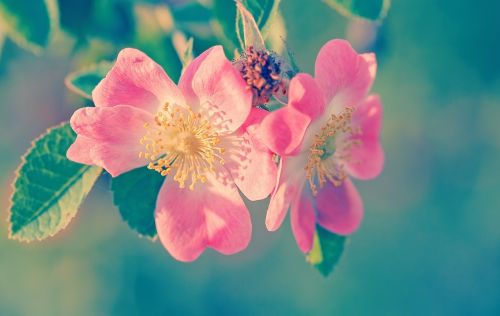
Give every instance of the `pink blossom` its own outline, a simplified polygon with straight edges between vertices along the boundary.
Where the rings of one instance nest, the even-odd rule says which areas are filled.
[[[78,135],[66,155],[73,161],[102,167],[114,177],[132,169],[147,165],[151,170],[167,176],[157,199],[155,217],[158,234],[162,243],[172,256],[181,261],[194,261],[208,246],[226,255],[237,253],[247,247],[251,237],[251,223],[249,213],[238,192],[238,188],[251,200],[263,199],[270,194],[275,184],[276,169],[271,152],[250,133],[264,116],[260,109],[251,109],[252,97],[239,73],[225,57],[222,47],[216,46],[204,52],[187,67],[176,86],[161,67],[140,51],[128,48],[121,51],[113,68],[94,90],[92,96],[96,106],[78,109],[71,118],[71,126]]]
[[[271,232],[279,228],[289,208],[291,209],[291,220],[292,230],[299,247],[304,252],[309,252],[313,244],[313,238],[316,224],[340,235],[350,234],[358,228],[363,216],[363,204],[359,194],[348,176],[364,180],[376,177],[382,171],[384,155],[379,139],[382,116],[382,106],[378,95],[368,95],[376,74],[376,62],[374,54],[357,54],[346,40],[331,40],[322,47],[317,57],[315,65],[315,77],[302,73],[292,79],[289,86],[288,105],[268,115],[262,122],[259,128],[262,139],[270,149],[281,156],[277,185],[272,195],[266,219],[266,226]]]

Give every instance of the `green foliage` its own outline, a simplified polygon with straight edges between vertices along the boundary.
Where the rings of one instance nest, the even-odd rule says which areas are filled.
[[[242,3],[253,16],[259,28],[265,37],[266,37],[273,22],[278,12],[279,6],[281,0],[241,0]]]
[[[150,5],[142,4],[134,6],[135,29],[132,46],[142,51],[163,67],[171,78],[175,81],[179,78],[182,68],[181,62],[174,47],[172,36],[173,36],[173,18],[169,9],[163,5]]]
[[[174,6],[172,9],[174,17],[176,22],[185,23],[197,23],[195,22],[206,24],[212,17],[213,19],[213,14],[210,9],[204,6],[198,2],[192,2],[182,5],[178,6]]]
[[[89,25],[89,21],[91,21],[94,12],[95,4],[96,0],[57,0],[59,8],[60,16],[60,24],[63,29],[69,32],[74,35],[81,40],[84,37]]]
[[[112,179],[111,189],[113,193],[113,202],[117,206],[124,221],[126,221],[131,228],[140,234],[149,237],[156,237],[156,231],[154,213],[158,193],[165,178],[158,173],[143,167],[128,172]]]
[[[88,29],[86,34],[93,36],[98,37],[117,44],[126,44],[131,40],[134,29],[133,8],[130,1],[116,0],[96,0],[94,4],[92,18],[87,24]]]
[[[93,186],[101,172],[101,168],[79,164],[69,161],[66,157],[66,151],[74,141],[76,137],[69,124],[65,123],[49,130],[36,140],[23,158],[14,183],[14,191],[10,213],[10,237],[22,241],[28,241],[41,240],[54,235],[67,226],[76,213],[82,202]]]
[[[4,44],[5,42],[5,36],[1,31],[0,29],[0,59],[2,54]]]
[[[232,1],[224,0],[213,0],[213,10],[216,21],[215,20],[216,25],[214,25],[216,32],[216,34],[224,45],[227,50],[231,51],[241,46],[240,45],[236,31],[236,7]]]
[[[214,0],[214,14],[222,29],[223,33],[227,39],[233,44],[234,48],[239,47],[244,49],[244,41],[239,39],[238,34],[244,34],[243,29],[243,25],[241,22],[241,17],[237,11],[236,6],[232,7],[228,3],[231,1],[223,0]],[[278,12],[280,0],[242,0],[240,2],[250,13],[254,18],[257,25],[263,35],[264,39],[268,34],[274,19]]]
[[[264,40],[257,24],[253,16],[242,4],[238,2],[237,5],[237,22],[238,26],[237,30],[237,35],[241,46],[244,48],[252,46],[256,49],[259,50],[265,49],[265,45]]]
[[[189,65],[194,58],[193,51],[193,41],[194,41],[193,37],[186,39],[185,35],[177,31],[173,37],[173,44],[178,56],[181,61],[183,69],[188,65]]]
[[[57,4],[51,0],[0,0],[0,27],[6,34],[10,38],[20,46],[33,52],[39,54],[49,41],[51,32],[57,18]]]
[[[92,99],[91,95],[92,91],[99,82],[104,78],[107,73],[111,68],[113,64],[110,62],[102,62],[97,64],[92,65],[80,70],[70,73],[65,79],[65,84],[68,89],[78,94],[83,97],[88,99]]]
[[[193,53],[193,41],[194,41],[193,37],[192,37],[187,40],[185,49],[180,59],[184,68],[191,63],[191,62],[194,58]]]
[[[349,17],[356,17],[363,18],[371,20],[376,20],[381,19],[385,17],[390,6],[390,0],[322,0],[343,15]]]
[[[317,225],[314,240],[313,248],[306,258],[307,261],[318,269],[322,275],[326,276],[330,274],[339,261],[343,251],[346,237],[335,234]]]

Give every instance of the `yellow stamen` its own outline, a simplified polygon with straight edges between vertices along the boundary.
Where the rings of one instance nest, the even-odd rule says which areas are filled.
[[[316,196],[318,192],[317,183],[321,189],[328,180],[335,186],[340,186],[347,176],[343,166],[342,162],[350,159],[346,153],[354,145],[360,144],[358,140],[353,140],[348,136],[359,132],[353,129],[351,125],[352,114],[355,108],[347,107],[338,115],[332,114],[325,125],[321,129],[319,133],[315,135],[310,150],[308,160],[305,167],[306,175],[310,185],[313,195]],[[336,138],[341,134],[345,135],[344,140],[340,145],[336,142]]]
[[[150,160],[148,168],[156,171],[165,176],[175,172],[173,179],[178,182],[180,187],[184,188],[187,181],[190,181],[189,189],[194,191],[194,185],[198,182],[205,183],[209,173],[215,173],[215,163],[224,164],[222,155],[225,149],[217,145],[221,142],[219,137],[208,120],[199,113],[194,113],[190,107],[171,106],[167,102],[164,107],[156,114],[154,124],[144,124],[147,131],[145,135],[139,142],[145,146],[145,151],[139,153],[139,157]]]

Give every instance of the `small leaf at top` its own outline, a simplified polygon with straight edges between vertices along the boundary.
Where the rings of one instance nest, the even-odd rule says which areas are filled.
[[[111,68],[113,64],[110,62],[103,62],[91,65],[84,68],[71,73],[66,76],[65,80],[65,84],[68,89],[77,94],[83,97],[88,99],[92,99],[92,91],[96,86],[106,75]]]
[[[281,0],[241,0],[243,4],[253,16],[258,26],[262,33],[264,38],[266,39],[271,28],[275,28],[273,27],[275,17],[278,15],[279,7]]]
[[[222,32],[226,38],[228,40],[232,43],[234,47],[226,47],[230,50],[236,47],[242,47],[244,43],[243,39],[243,26],[241,22],[241,16],[238,12],[236,6],[232,7],[229,3],[234,1],[222,0],[213,0],[213,11],[218,23],[222,29]],[[253,17],[258,28],[262,34],[262,38],[266,39],[275,17],[277,15],[280,1],[278,0],[238,0]]]
[[[313,249],[307,254],[306,259],[309,263],[317,268],[322,275],[326,276],[330,274],[340,259],[343,251],[346,237],[335,234],[318,225],[317,224],[314,239]]]
[[[241,21],[242,28],[242,32],[237,29],[237,33],[240,40],[244,44],[244,48],[253,47],[257,50],[265,50],[265,45],[264,40],[261,34],[258,26],[254,18],[250,12],[244,7],[242,3],[238,1],[236,4],[238,12],[237,15],[237,21]],[[243,39],[241,39],[241,33],[243,33]]]
[[[39,138],[35,140],[32,146],[23,158],[13,185],[14,193],[11,199],[10,220],[10,238],[25,241],[41,240],[54,235],[66,227],[75,215],[82,202],[93,186],[101,172],[101,168],[74,163],[66,158],[66,151],[77,137],[67,122],[49,130]]]
[[[142,167],[123,174],[112,179],[111,189],[113,193],[113,202],[117,206],[124,221],[126,221],[131,228],[140,234],[152,238],[156,236],[156,230],[154,214],[158,193],[165,178],[158,173],[148,169],[146,167]]]
[[[20,46],[37,54],[41,52],[44,47],[48,44],[52,28],[56,25],[57,10],[57,4],[51,0],[0,0],[0,28],[15,42]]]
[[[390,0],[322,0],[328,5],[336,10],[341,14],[348,17],[355,17],[367,19],[372,20],[376,20],[383,19],[387,14],[388,10],[390,6]]]

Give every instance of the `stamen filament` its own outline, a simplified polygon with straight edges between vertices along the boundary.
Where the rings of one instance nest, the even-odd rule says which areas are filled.
[[[318,184],[321,189],[328,181],[335,186],[340,186],[348,175],[344,169],[344,162],[349,160],[349,150],[352,146],[359,145],[360,140],[353,140],[349,137],[360,131],[358,129],[354,130],[351,125],[352,115],[355,109],[351,107],[347,107],[338,115],[332,114],[325,125],[321,128],[319,133],[314,136],[313,142],[309,151],[309,157],[305,167],[306,175],[313,195],[316,196],[318,192]],[[335,142],[340,135],[343,135],[342,142]]]
[[[139,157],[150,160],[147,168],[157,171],[163,176],[169,175],[175,170],[173,179],[179,183],[180,188],[185,188],[186,182],[190,180],[189,189],[193,190],[197,182],[205,183],[209,173],[215,173],[215,163],[224,164],[223,155],[225,149],[219,146],[220,139],[217,133],[212,127],[209,121],[200,114],[193,112],[190,107],[173,106],[166,103],[162,109],[157,113],[154,120],[155,124],[145,124],[146,133],[139,142],[144,145],[145,151],[139,153]]]

